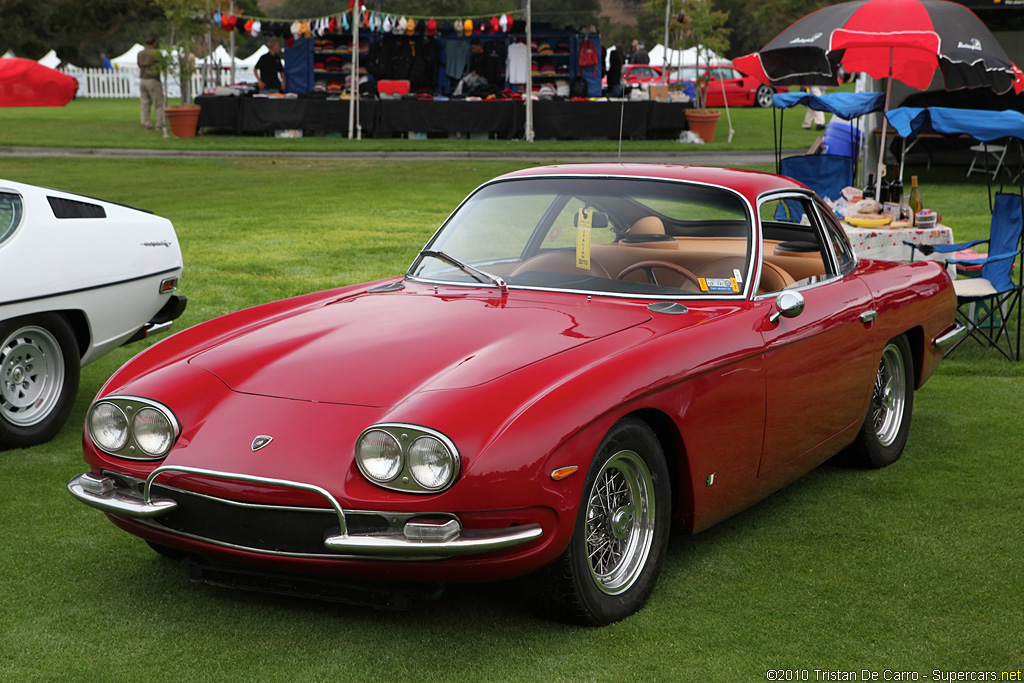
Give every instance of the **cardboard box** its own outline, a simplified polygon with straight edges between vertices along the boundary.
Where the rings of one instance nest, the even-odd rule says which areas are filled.
[[[662,84],[657,85],[653,84],[649,86],[648,92],[650,101],[651,100],[667,101],[669,97],[669,89],[668,85]]]

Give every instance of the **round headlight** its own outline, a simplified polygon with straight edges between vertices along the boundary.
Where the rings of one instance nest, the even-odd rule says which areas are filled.
[[[89,418],[89,429],[91,437],[98,447],[106,451],[118,451],[126,445],[128,438],[128,420],[123,411],[116,405],[106,402],[102,402],[93,406]]]
[[[360,439],[357,445],[357,457],[360,468],[367,477],[378,482],[388,482],[396,478],[402,469],[402,450],[400,444],[394,436],[377,428],[364,434]]]
[[[419,485],[428,490],[437,490],[446,487],[456,474],[456,464],[454,456],[440,440],[431,436],[422,436],[414,441],[409,448],[409,469],[412,476]]]
[[[162,412],[154,408],[147,407],[138,411],[133,420],[132,426],[135,442],[142,451],[153,457],[161,457],[169,451],[174,442],[174,427]]]

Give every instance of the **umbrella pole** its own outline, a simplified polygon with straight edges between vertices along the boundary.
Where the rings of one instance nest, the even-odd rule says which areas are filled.
[[[876,200],[881,197],[880,193],[882,176],[882,171],[886,147],[887,123],[887,119],[886,114],[890,105],[892,77],[893,53],[893,48],[890,46],[889,51],[890,60],[889,65],[889,75],[887,81],[885,102],[883,110],[883,122],[879,154],[876,171],[876,183],[875,194]]]

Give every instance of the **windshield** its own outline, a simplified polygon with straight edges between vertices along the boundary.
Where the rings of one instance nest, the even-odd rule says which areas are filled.
[[[728,190],[683,182],[590,177],[576,178],[544,178],[510,179],[485,186],[468,199],[448,221],[410,270],[410,276],[435,282],[519,288],[571,290],[629,296],[738,296],[750,275],[751,221],[744,200]]]

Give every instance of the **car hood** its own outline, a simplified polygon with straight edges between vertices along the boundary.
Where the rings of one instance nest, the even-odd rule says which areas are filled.
[[[416,392],[477,386],[556,354],[650,320],[650,314],[642,304],[588,299],[578,295],[514,291],[504,296],[486,289],[435,295],[432,289],[357,295],[265,324],[190,358],[189,363],[212,373],[237,392],[291,399],[391,408]]]

